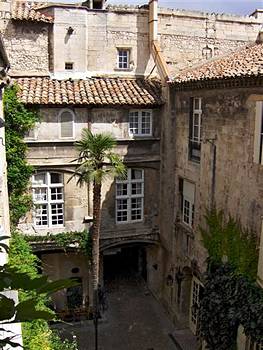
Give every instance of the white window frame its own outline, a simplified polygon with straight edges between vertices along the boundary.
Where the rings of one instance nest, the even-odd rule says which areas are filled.
[[[201,148],[202,124],[202,98],[200,97],[195,97],[191,100],[193,104],[192,107],[191,126],[190,124],[191,132],[190,138],[191,150],[190,159],[199,158],[200,154],[199,156],[193,154],[193,150],[197,150],[197,148]],[[196,109],[196,103],[198,107]],[[194,145],[199,146],[197,147],[193,147],[195,146]],[[197,128],[197,132],[196,134],[196,130]]]
[[[197,335],[198,331],[198,309],[200,305],[200,289],[204,287],[200,280],[195,276],[193,276],[191,286],[191,296],[190,301],[189,320],[189,325],[192,332],[196,335]]]
[[[263,101],[257,101],[256,104],[255,126],[254,139],[254,161],[255,163],[263,165]]]
[[[116,216],[115,219],[117,224],[122,224],[138,222],[142,222],[144,218],[144,171],[143,169],[135,168],[131,168],[127,169],[127,176],[125,180],[121,179],[116,179],[115,192],[116,190],[116,207],[115,212]],[[137,198],[141,200],[141,206],[140,210],[141,218],[139,219],[132,219],[132,199],[136,199]],[[118,201],[121,200],[127,200],[127,210],[118,210]],[[141,193],[137,194],[132,194],[132,185],[135,184],[140,184],[141,188]],[[119,194],[118,191],[118,184],[122,184],[127,186],[127,194]],[[142,177],[141,175],[141,179],[133,179],[131,178],[132,170],[133,170],[141,171]],[[127,214],[127,220],[123,221],[118,220],[118,213],[120,213],[121,212],[126,212]]]
[[[187,180],[183,178],[183,190],[182,197],[183,195],[182,206],[182,222],[189,227],[193,228],[194,218],[194,207],[195,199],[194,201],[195,195],[195,185]],[[187,216],[189,219],[187,222],[185,219]]]
[[[131,49],[129,48],[118,47],[117,50],[117,68],[121,70],[128,70],[130,69],[130,65]],[[128,53],[127,54],[127,66],[125,66],[125,64],[122,59],[125,58],[123,57],[125,56],[120,54],[124,52]]]
[[[32,185],[33,201],[35,208],[33,212],[33,224],[36,229],[47,228],[51,228],[64,227],[65,217],[64,195],[64,191],[63,174],[56,171],[52,171],[48,172],[39,172],[33,175],[32,180]],[[62,205],[63,224],[52,224],[52,205]],[[47,225],[37,225],[38,218],[37,211],[39,210],[38,206],[41,206],[44,205],[47,207]],[[46,199],[35,199],[34,191],[38,189],[42,190],[40,189],[46,190]],[[52,189],[62,189],[62,199],[57,199],[53,200],[52,197]],[[51,174],[59,174],[62,178],[62,183],[51,183]],[[43,174],[45,177],[45,184],[39,184],[34,181],[35,176]]]
[[[147,137],[152,136],[152,110],[150,109],[138,110],[140,109],[133,109],[129,111],[129,136],[132,137]],[[143,115],[144,111],[145,113],[149,113],[150,123],[149,133],[144,132],[143,129]],[[136,133],[132,130],[135,128],[131,126],[132,123],[131,118],[135,118],[137,117],[138,119],[137,123],[138,125],[138,132]],[[138,113],[138,116],[133,115],[131,114]]]
[[[71,109],[65,108],[60,111],[58,115],[59,133],[59,138],[65,140],[71,140],[75,139],[75,115],[73,111]],[[62,124],[61,122],[63,113],[64,113],[67,112],[71,114],[72,116],[72,136],[68,137],[63,137],[62,134]]]

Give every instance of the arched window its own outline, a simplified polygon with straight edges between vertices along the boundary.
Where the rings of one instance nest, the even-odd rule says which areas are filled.
[[[59,173],[53,172],[44,172],[33,175],[32,182],[33,201],[35,210],[34,211],[34,225],[39,228],[44,228],[58,226],[64,226],[64,192],[63,175]]]
[[[60,133],[60,137],[63,138],[74,138],[74,113],[69,109],[63,109],[59,114]]]

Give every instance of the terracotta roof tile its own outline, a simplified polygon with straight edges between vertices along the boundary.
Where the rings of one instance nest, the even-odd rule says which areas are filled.
[[[174,83],[188,83],[200,81],[217,80],[239,77],[246,77],[257,76],[262,75],[263,71],[263,43],[258,43],[244,48],[240,50],[218,59],[214,59],[209,61],[202,65],[184,70],[179,73],[173,80]]]
[[[37,77],[32,78],[18,78],[17,82],[20,87],[19,97],[24,104],[58,105],[73,104],[80,105],[103,106],[120,106],[122,105],[147,107],[161,105],[163,102],[161,95],[161,87],[159,82],[155,80],[117,78],[92,78],[84,80],[53,80],[49,78]]]
[[[12,11],[12,19],[17,20],[23,20],[37,22],[53,23],[53,18],[43,13],[40,8],[42,4],[41,3],[27,2],[16,1],[13,6]]]

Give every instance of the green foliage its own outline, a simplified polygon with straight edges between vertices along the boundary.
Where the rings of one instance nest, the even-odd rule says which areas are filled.
[[[206,218],[207,229],[201,228],[204,245],[208,252],[209,256],[208,274],[205,283],[204,293],[201,299],[200,313],[199,316],[201,332],[207,344],[207,349],[228,350],[236,350],[236,344],[237,332],[239,325],[243,326],[246,334],[255,342],[259,342],[263,337],[263,291],[255,284],[257,272],[258,259],[256,239],[254,235],[242,229],[241,225],[232,218],[225,220],[223,213],[213,210],[207,213]]]
[[[113,152],[114,147],[116,147],[116,141],[112,135],[108,134],[93,134],[88,128],[83,128],[81,140],[75,143],[76,148],[79,153],[79,157],[75,160],[81,165],[77,165],[74,175],[78,178],[77,183],[80,185],[91,182],[101,184],[106,177],[124,177],[126,174],[126,169],[121,159],[117,154]]]
[[[254,284],[248,279],[236,274],[235,268],[228,264],[217,267],[212,267],[206,279],[204,293],[201,299],[200,312],[200,330],[207,344],[207,349],[212,350],[236,350],[237,329],[241,323],[244,328],[245,334],[251,338],[255,342],[260,342],[263,337],[263,291]]]
[[[87,230],[84,230],[80,232],[77,231],[73,232],[64,232],[56,234],[48,234],[44,236],[39,235],[27,236],[23,236],[23,239],[30,243],[39,242],[43,243],[46,242],[53,242],[59,247],[65,249],[65,251],[69,248],[73,246],[79,247],[83,252],[85,254],[90,258],[92,253],[92,247],[91,236]]]
[[[5,119],[5,128],[7,167],[8,188],[9,192],[10,213],[11,223],[15,225],[17,223],[21,216],[25,215],[32,205],[31,197],[26,193],[28,186],[29,180],[33,172],[33,167],[27,163],[26,158],[27,147],[24,141],[24,137],[27,132],[34,127],[35,124],[39,119],[37,111],[33,109],[29,109],[22,103],[17,98],[18,87],[15,85],[6,88],[3,99]]]
[[[13,319],[12,322],[23,322],[23,334],[24,346],[26,350],[37,350],[44,349],[49,350],[58,349],[66,349],[73,350],[76,348],[68,342],[59,342],[59,338],[50,330],[46,320],[51,320],[55,318],[55,313],[46,306],[49,300],[48,295],[61,289],[70,287],[79,284],[75,281],[69,280],[61,280],[52,282],[48,282],[46,276],[38,275],[38,258],[33,254],[30,246],[22,236],[15,231],[12,235],[9,254],[10,257],[8,265],[0,266],[0,297],[0,321]],[[3,292],[8,289],[19,290],[19,302],[16,306],[13,300],[5,296]],[[7,337],[6,339],[2,339],[0,343],[2,345],[8,344],[12,345],[11,337]],[[57,348],[53,347],[53,339],[56,339]],[[60,348],[57,346],[61,344]]]
[[[246,276],[252,280],[256,280],[257,274],[258,257],[257,250],[257,242],[254,234],[243,229],[240,224],[231,217],[226,221],[222,211],[217,212],[215,209],[205,215],[207,227],[208,229],[200,228],[205,248],[207,249],[210,262],[214,264],[220,264],[225,259],[235,269],[236,273],[241,275]]]

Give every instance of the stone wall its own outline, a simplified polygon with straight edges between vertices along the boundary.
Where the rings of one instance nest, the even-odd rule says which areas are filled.
[[[145,187],[144,208],[144,218],[143,222],[128,224],[116,224],[115,213],[115,184],[111,178],[102,186],[102,235],[104,239],[125,236],[147,235],[158,231],[159,219],[158,214],[159,194],[158,190],[159,178],[159,167],[160,157],[159,144],[161,113],[159,109],[153,109],[153,136],[134,139],[128,132],[128,121],[129,109],[103,109],[71,108],[75,115],[75,138],[66,140],[59,138],[59,113],[63,110],[59,108],[40,108],[41,120],[34,133],[35,138],[27,138],[26,141],[29,147],[28,154],[28,161],[40,171],[57,171],[63,173],[64,177],[65,211],[65,228],[36,229],[32,227],[32,215],[28,216],[19,227],[26,233],[32,233],[36,230],[41,234],[48,232],[54,232],[82,230],[85,226],[83,222],[85,216],[92,215],[92,186],[90,190],[85,186],[81,188],[77,186],[75,180],[68,181],[74,170],[74,166],[71,162],[79,156],[74,146],[74,140],[80,139],[82,129],[87,126],[94,132],[111,132],[118,141],[116,151],[122,157],[127,167],[144,168]]]
[[[175,102],[170,105],[175,107],[169,119],[164,126],[162,141],[161,166],[161,203],[164,209],[161,206],[161,235],[163,243],[169,253],[164,267],[167,272],[172,268],[181,270],[185,267],[194,268],[195,273],[205,272],[207,254],[203,246],[199,229],[199,225],[204,225],[204,217],[207,208],[211,208],[213,198],[217,209],[222,209],[226,215],[230,215],[239,221],[243,227],[255,233],[260,237],[263,211],[262,199],[263,187],[262,166],[253,162],[254,146],[256,105],[253,95],[263,96],[263,89],[243,88],[234,89],[221,89],[174,92]],[[201,160],[199,164],[190,160],[188,151],[190,104],[191,97],[202,97],[202,131]],[[182,223],[181,198],[179,183],[179,178],[187,180],[195,184],[195,205],[194,224],[192,229]],[[180,314],[180,308],[169,300],[171,289],[166,287],[162,296],[169,310],[177,315],[179,319],[187,321],[188,313]],[[216,147],[215,177],[213,173],[214,149]],[[174,210],[169,210],[169,205],[172,201]],[[173,177],[168,183],[167,181],[168,174]],[[168,149],[175,152],[166,154]]]
[[[16,21],[9,21],[4,33],[4,42],[11,66],[10,75],[20,76],[29,75],[48,75],[49,71],[48,39],[48,32],[49,28],[47,24],[32,23],[23,21],[24,22]]]
[[[84,78],[88,75],[92,76],[108,74],[117,76],[152,75],[156,74],[156,70],[149,46],[148,10],[144,8],[109,6],[106,11],[90,10],[69,5],[68,7],[56,6],[49,8],[49,15],[54,15],[54,25],[39,23],[31,23],[24,21],[9,21],[5,33],[5,39],[12,64],[13,74],[47,74],[49,67],[56,78]],[[208,58],[225,54],[237,49],[245,44],[255,42],[261,27],[261,20],[251,17],[209,14],[195,11],[171,10],[159,8],[159,38],[164,56],[173,75],[180,69],[200,63]],[[117,58],[118,48],[125,48],[130,50],[130,70],[118,70],[117,65]],[[66,62],[73,63],[73,70],[68,71],[64,68]],[[73,32],[69,35],[68,28],[73,27]],[[48,28],[50,28],[50,35],[48,40]]]

